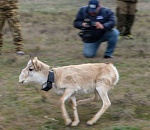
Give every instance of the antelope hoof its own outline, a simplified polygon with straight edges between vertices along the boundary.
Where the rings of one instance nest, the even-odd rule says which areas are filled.
[[[65,124],[67,125],[65,126],[70,126],[72,122],[72,120],[70,119],[68,119]]]
[[[95,123],[93,121],[89,120],[86,124],[86,126],[91,126]]]
[[[72,122],[71,126],[78,126],[79,122],[79,121],[74,122],[76,121]]]

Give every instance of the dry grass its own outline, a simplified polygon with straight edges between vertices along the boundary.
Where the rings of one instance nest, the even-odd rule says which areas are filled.
[[[150,126],[150,91],[149,87],[150,83],[149,76],[150,78],[150,30],[150,17],[149,13],[150,11],[149,6],[150,2],[147,0],[140,2],[138,6],[138,10],[136,20],[133,29],[133,34],[136,36],[134,40],[119,40],[114,56],[116,58],[109,60],[102,59],[106,44],[103,43],[96,58],[87,59],[82,56],[82,43],[77,34],[78,30],[73,28],[72,23],[81,2],[81,5],[85,5],[88,0],[78,0],[74,1],[66,0],[54,0],[56,1],[48,0],[36,0],[36,2],[32,0],[20,0],[21,23],[23,27],[23,35],[25,44],[24,47],[27,55],[20,57],[16,56],[13,51],[12,37],[6,24],[4,31],[5,34],[4,41],[3,53],[0,57],[0,130],[71,130],[85,130],[89,129],[94,130],[149,130]],[[112,102],[112,106],[109,109],[101,118],[96,125],[89,127],[85,126],[86,121],[95,114],[101,106],[101,102],[97,103],[95,102],[79,106],[78,109],[81,122],[77,128],[66,127],[62,118],[58,100],[59,100],[59,97],[51,91],[47,93],[47,99],[44,99],[41,95],[40,90],[41,86],[33,84],[22,86],[18,83],[18,77],[22,68],[24,68],[29,58],[29,54],[36,56],[41,60],[51,66],[59,66],[92,62],[92,63],[99,62],[113,62],[116,66],[120,74],[120,83],[111,91],[109,95]],[[115,8],[115,0],[108,0],[106,1],[102,1],[103,5],[110,7],[114,10]],[[67,101],[67,107],[72,118],[72,108]],[[90,95],[80,96],[78,98],[90,97]]]

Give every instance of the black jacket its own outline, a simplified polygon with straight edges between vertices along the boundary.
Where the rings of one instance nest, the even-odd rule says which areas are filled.
[[[115,25],[115,17],[114,12],[113,12],[109,9],[104,7],[100,7],[100,9],[97,15],[98,16],[93,17],[88,14],[88,6],[84,6],[80,8],[74,21],[74,27],[81,30],[84,30],[83,26],[82,28],[82,23],[85,22],[86,19],[90,19],[92,21],[96,22],[100,22],[102,25],[103,23],[104,29],[97,29],[94,27],[91,28],[91,36],[87,38],[88,39],[82,37],[84,42],[92,42],[96,41],[107,31],[111,30]]]

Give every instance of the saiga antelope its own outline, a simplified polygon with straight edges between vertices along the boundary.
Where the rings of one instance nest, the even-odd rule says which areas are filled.
[[[100,98],[101,97],[103,104],[101,109],[95,114],[93,118],[88,121],[87,120],[87,125],[92,125],[98,121],[98,120],[101,116],[108,108],[111,104],[111,103],[108,96],[108,90],[109,90],[114,87],[119,80],[119,75],[117,70],[115,66],[111,63],[92,63],[77,65],[73,65],[55,68],[54,68],[50,70],[49,66],[44,63],[40,61],[39,61],[36,56],[34,59],[30,59],[27,65],[22,71],[19,77],[19,82],[24,83],[34,82],[38,83],[42,86],[42,90],[47,91],[51,89],[52,87],[57,94],[61,94],[62,96],[60,99],[62,113],[64,118],[65,122],[66,125],[77,126],[80,122],[77,109],[77,104],[88,101]],[[71,120],[68,114],[65,106],[65,102],[67,99],[71,99],[73,105],[74,121]],[[77,92],[79,94],[83,94],[94,93],[94,97],[87,99],[76,101],[76,96]]]

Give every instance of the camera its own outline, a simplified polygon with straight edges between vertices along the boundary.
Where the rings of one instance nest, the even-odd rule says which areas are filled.
[[[83,30],[88,30],[96,27],[95,26],[96,21],[91,21],[91,20],[87,18],[83,20],[85,21],[84,22],[88,24],[86,26],[81,29]]]
[[[92,38],[94,34],[93,33],[94,30],[92,30],[96,28],[95,25],[96,21],[93,21],[87,18],[83,20],[85,21],[84,22],[88,24],[80,29],[82,30],[77,34],[82,38],[82,40],[85,42],[90,41],[88,40]]]

